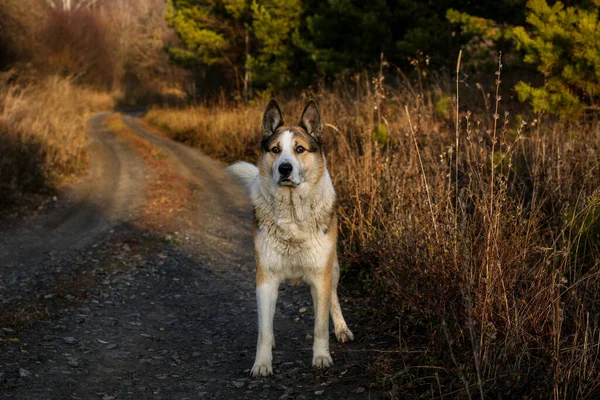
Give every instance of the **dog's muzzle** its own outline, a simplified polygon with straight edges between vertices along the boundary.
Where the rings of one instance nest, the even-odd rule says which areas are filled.
[[[278,171],[280,175],[279,183],[280,185],[289,186],[295,186],[299,185],[297,183],[293,181],[292,177],[293,167],[291,163],[283,163],[278,166]]]

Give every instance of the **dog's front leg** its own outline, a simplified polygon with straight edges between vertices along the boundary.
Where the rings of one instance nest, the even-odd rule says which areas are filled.
[[[279,282],[272,277],[267,280],[258,281],[256,291],[258,315],[258,336],[256,356],[254,365],[250,373],[254,377],[271,375],[273,371],[272,366],[272,349],[274,345],[273,323],[274,315],[278,293]]]
[[[318,368],[328,368],[334,364],[329,352],[329,315],[331,292],[331,269],[327,269],[310,282],[314,308],[315,312],[315,320],[312,364]]]
[[[331,306],[330,310],[336,336],[339,342],[343,343],[345,342],[354,340],[354,334],[350,331],[342,314],[341,308],[337,292],[337,288],[340,275],[339,264],[336,255],[336,261],[335,259],[332,275]]]

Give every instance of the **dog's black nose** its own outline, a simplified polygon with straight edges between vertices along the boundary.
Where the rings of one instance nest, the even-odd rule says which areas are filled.
[[[283,163],[279,165],[278,170],[282,177],[288,177],[291,173],[293,169],[293,166],[289,163]]]

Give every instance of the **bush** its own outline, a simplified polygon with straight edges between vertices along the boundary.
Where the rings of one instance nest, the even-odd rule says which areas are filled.
[[[35,0],[3,0],[0,4],[0,68],[4,69],[16,62],[30,61],[35,53],[39,50],[39,44],[37,41],[37,34],[39,29],[39,25],[44,15],[44,7],[42,2]]]
[[[40,69],[48,75],[59,75],[65,77],[75,77],[77,82],[91,85],[97,88],[111,90],[117,77],[115,53],[117,46],[116,42],[111,40],[111,33],[100,17],[84,9],[73,11],[50,10],[44,26],[40,31],[41,51],[34,58]]]

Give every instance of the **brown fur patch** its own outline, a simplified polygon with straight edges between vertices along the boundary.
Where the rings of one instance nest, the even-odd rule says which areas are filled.
[[[338,230],[337,227],[338,222],[337,217],[333,211],[330,223],[325,232],[329,240],[333,243],[334,243],[334,250],[337,243]]]
[[[331,281],[334,263],[337,255],[337,250],[335,245],[334,245],[330,253],[325,266],[324,278],[325,284],[327,286],[327,290],[330,294],[331,290]]]
[[[334,266],[337,255],[335,241],[328,257],[325,267],[321,275],[315,279],[321,279],[322,284],[319,288],[318,295],[318,307],[315,313],[315,332],[316,336],[319,328],[328,330],[328,325],[324,326],[319,326],[318,321],[328,324],[328,318],[330,310],[331,300],[331,293],[333,273]],[[326,304],[326,306],[322,306],[322,304]]]
[[[306,139],[307,138],[301,135],[294,135],[295,142],[299,145],[303,147],[308,150],[309,149],[311,145],[310,141]],[[302,155],[306,154],[306,152],[304,153],[302,153]]]
[[[324,294],[325,298],[319,300],[326,300],[329,304],[331,291],[333,271],[336,259],[337,259],[337,217],[334,215],[331,220],[328,230],[327,235],[328,240],[332,243],[332,248],[327,259],[324,270],[323,271],[321,277],[324,287],[323,296]],[[329,307],[326,309],[329,310]]]

